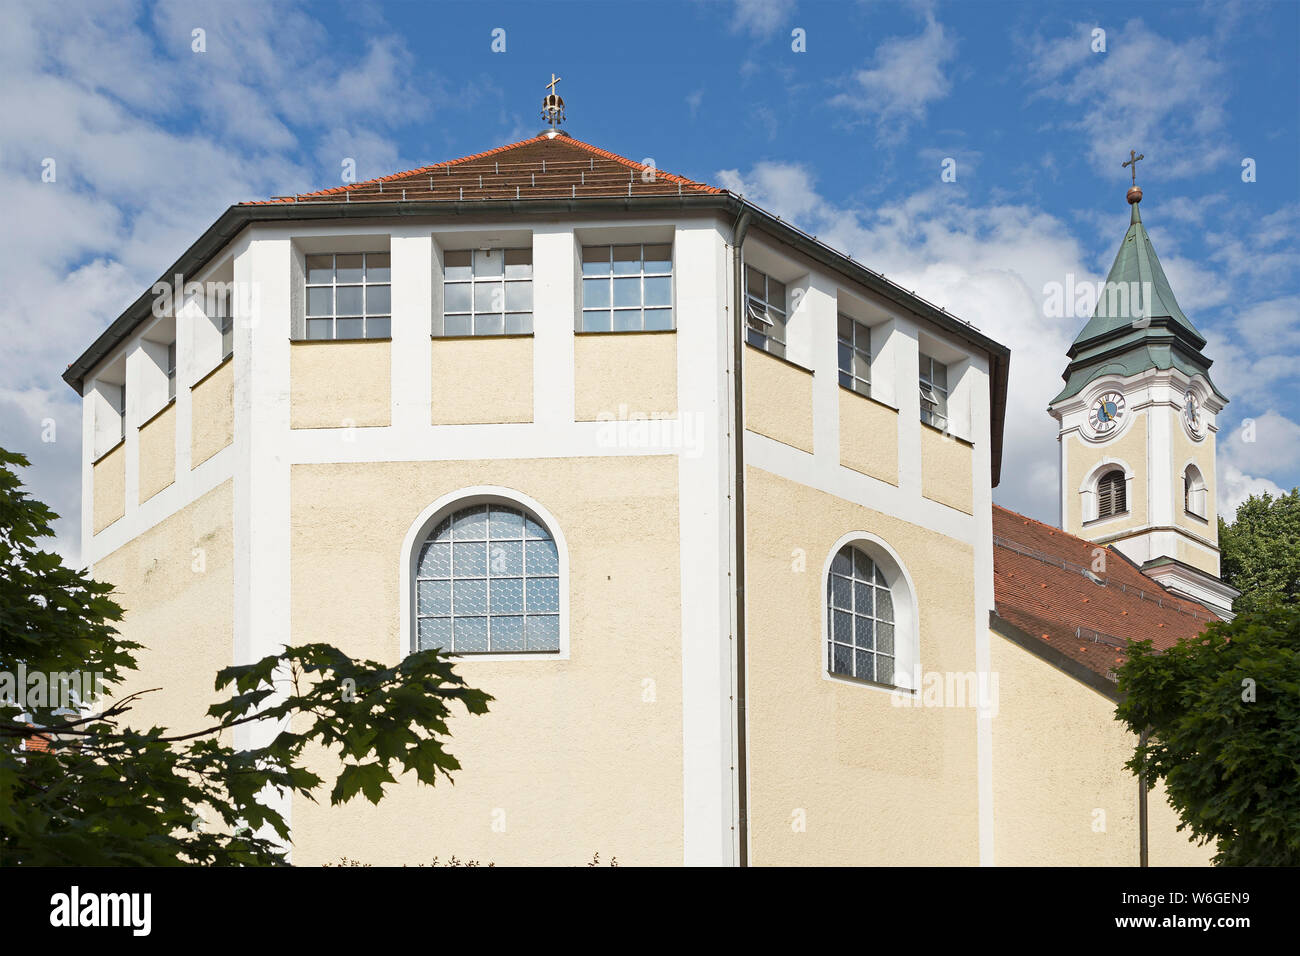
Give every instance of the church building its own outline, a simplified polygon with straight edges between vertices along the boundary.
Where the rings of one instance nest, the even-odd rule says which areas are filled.
[[[1234,592],[1219,580],[1214,493],[1215,416],[1226,400],[1210,381],[1203,339],[1177,305],[1138,213],[1140,190],[1109,281],[1142,290],[1122,303],[1102,302],[1069,351],[1062,390],[1049,409],[1061,427],[1061,528],[992,505],[1003,463],[1009,349],[956,317],[736,194],[635,162],[562,132],[563,102],[551,86],[540,135],[454,160],[321,191],[232,206],[66,370],[84,402],[82,555],[126,609],[121,633],[145,646],[129,690],[157,687],[132,712],[138,725],[201,727],[216,670],[309,642],[329,642],[354,657],[392,663],[416,649],[444,648],[468,682],[496,698],[487,716],[454,718],[449,748],[462,764],[453,787],[401,780],[378,805],[285,799],[293,863],[418,864],[452,856],[500,865],[581,865],[595,853],[624,865],[1159,865],[1207,862],[1213,849],[1190,844],[1158,787],[1148,795],[1124,766],[1137,741],[1114,721],[1115,671],[1132,639],[1168,646],[1229,612]],[[267,741],[275,726],[237,727],[235,744]],[[319,753],[312,766],[328,778],[334,758]]]

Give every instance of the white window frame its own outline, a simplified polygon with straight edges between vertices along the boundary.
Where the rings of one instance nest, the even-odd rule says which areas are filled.
[[[837,351],[838,379],[840,386],[866,396],[871,397],[871,328],[864,323],[840,311],[837,316]],[[848,367],[845,367],[845,349],[847,349]],[[844,336],[846,323],[848,336]]]
[[[1184,510],[1186,514],[1203,521],[1208,521],[1209,516],[1208,501],[1208,486],[1201,471],[1195,462],[1190,462],[1185,465],[1182,473],[1184,492]]]
[[[443,519],[460,510],[484,504],[497,504],[529,513],[549,532],[557,550],[559,565],[559,651],[474,652],[454,655],[464,662],[525,661],[553,661],[570,659],[570,600],[569,596],[570,568],[568,547],[557,519],[537,501],[515,490],[498,486],[476,486],[458,490],[442,497],[425,508],[410,526],[402,544],[399,571],[401,590],[398,637],[398,656],[405,657],[418,647],[417,571],[422,545]]]
[[[1107,456],[1095,463],[1082,479],[1078,488],[1080,507],[1080,519],[1082,524],[1089,524],[1121,517],[1128,512],[1101,518],[1099,512],[1098,490],[1101,477],[1113,470],[1121,471],[1124,475],[1126,504],[1131,504],[1135,474],[1126,461],[1116,457]]]
[[[675,329],[673,274],[673,248],[671,242],[646,242],[642,243],[611,243],[585,244],[581,247],[582,301],[577,332],[603,332],[670,331]],[[666,279],[668,288],[667,304],[646,303],[646,279]],[[639,285],[638,303],[634,305],[617,305],[614,297],[620,281],[626,283],[636,279]],[[608,304],[588,304],[588,290],[598,288],[602,283],[606,287]],[[646,249],[667,249],[666,257],[647,259]],[[621,262],[637,265],[635,271],[618,272],[615,267]],[[647,268],[647,262],[668,262],[667,270]],[[631,250],[636,250],[636,259],[616,258],[616,253],[630,254]],[[605,328],[600,321],[600,316],[609,316],[609,325]],[[595,258],[595,254],[604,251],[604,259]],[[597,268],[603,264],[609,268],[602,272]],[[652,316],[654,325],[647,324]]]
[[[443,251],[443,283],[442,292],[443,314],[441,335],[445,337],[517,335],[531,335],[534,329],[533,251],[531,246],[519,247],[494,247],[486,249],[451,249]],[[448,310],[447,305],[447,290],[464,286],[469,292],[469,309]],[[478,289],[495,290],[500,296],[501,309],[478,309]],[[512,291],[521,288],[526,283],[528,287],[527,309],[509,307]],[[501,265],[501,273],[479,275],[480,264],[485,268],[494,257]],[[470,270],[467,277],[447,278],[451,268],[466,268]],[[527,274],[510,276],[509,269],[513,266],[527,265]],[[448,259],[469,256],[469,265],[450,264]],[[447,330],[449,319],[454,323],[467,322],[466,329]],[[508,259],[526,257],[526,263],[509,263]],[[502,323],[499,329],[489,327],[495,318]]]
[[[939,361],[925,352],[918,352],[919,366],[920,415],[921,421],[941,430],[947,431],[949,427],[949,405],[950,385],[948,381],[949,373],[949,365]],[[943,385],[936,381],[935,368],[943,369]]]
[[[788,284],[772,277],[753,266],[745,264],[746,340],[752,346],[782,358],[786,357],[789,315],[789,293]],[[779,306],[773,303],[770,297],[772,293],[771,287],[774,282],[783,288],[782,300]],[[762,280],[761,292],[754,288],[757,278]]]
[[[831,548],[824,563],[821,581],[821,626],[817,634],[817,652],[820,656],[823,679],[862,688],[866,690],[913,697],[920,692],[922,671],[917,590],[910,574],[894,549],[876,535],[863,531],[852,531],[842,536]],[[830,646],[832,621],[829,594],[831,570],[836,556],[847,545],[857,548],[873,561],[884,577],[893,601],[894,625],[894,685],[865,680],[834,672],[830,665]]]
[[[305,252],[304,265],[304,339],[308,341],[323,341],[336,340],[354,341],[366,339],[386,340],[391,338],[391,255],[389,251],[372,250],[360,252]],[[361,292],[361,313],[338,314],[338,288],[359,288]],[[339,282],[337,258],[359,256],[362,260],[360,282]],[[331,308],[329,314],[311,314],[311,290],[330,288]],[[389,311],[369,312],[368,293],[369,288],[389,288]],[[330,283],[311,281],[312,259],[330,257]],[[371,256],[388,259],[388,279],[371,281]],[[338,322],[361,320],[363,333],[359,336],[338,336]],[[330,321],[330,336],[313,335],[313,323]],[[377,322],[376,330],[383,330],[383,334],[371,334],[371,321]],[[385,267],[375,264],[377,270]]]

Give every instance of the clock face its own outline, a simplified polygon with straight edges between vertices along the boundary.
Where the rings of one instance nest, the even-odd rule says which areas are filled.
[[[1183,418],[1187,428],[1194,437],[1200,438],[1203,434],[1203,422],[1200,403],[1194,392],[1189,389],[1184,396]]]
[[[1089,423],[1094,433],[1100,436],[1107,435],[1113,432],[1119,427],[1123,420],[1126,408],[1124,396],[1120,392],[1112,391],[1102,395],[1094,402],[1089,414]]]

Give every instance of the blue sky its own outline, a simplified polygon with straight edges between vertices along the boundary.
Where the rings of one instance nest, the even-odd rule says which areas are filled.
[[[56,18],[41,4],[0,0],[0,184],[11,219],[0,240],[0,317],[10,346],[0,358],[0,444],[31,456],[30,486],[62,513],[60,550],[77,555],[79,404],[58,373],[231,202],[336,185],[346,157],[365,178],[477,151],[535,134],[544,81],[559,73],[573,136],[661,168],[734,189],[1008,343],[1014,352],[1000,503],[1053,522],[1057,485],[1056,430],[1044,406],[1059,387],[1065,349],[1084,319],[1044,315],[1044,285],[1103,278],[1127,225],[1128,149],[1142,151],[1143,216],[1184,311],[1208,338],[1216,384],[1233,399],[1220,420],[1220,506],[1300,483],[1300,351],[1300,5],[1293,3],[842,3],[772,0],[629,3],[344,3],[64,2]],[[957,182],[940,181],[944,159],[956,160]],[[1254,420],[1256,442],[1241,441],[1240,422]],[[1256,182],[1242,182],[1245,158],[1255,160]],[[41,182],[46,158],[55,159],[56,180]],[[205,30],[206,52],[192,50],[195,28]],[[491,50],[496,29],[505,30],[505,52]],[[805,51],[792,50],[794,30],[804,31]],[[1094,51],[1096,29],[1105,30],[1105,52]]]

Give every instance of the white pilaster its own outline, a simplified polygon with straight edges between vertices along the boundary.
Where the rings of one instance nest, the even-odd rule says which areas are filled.
[[[574,421],[574,328],[579,278],[574,232],[571,225],[540,225],[533,231],[534,387],[534,420],[538,425],[568,428]]]
[[[992,696],[998,687],[991,666],[989,616],[995,605],[993,562],[991,459],[991,414],[987,360],[981,356],[972,358],[962,377],[963,387],[969,388],[965,398],[973,447],[971,458],[973,498],[975,597],[974,640],[978,695],[976,722],[979,859],[981,867],[995,864],[994,839],[993,765],[992,761],[993,723],[998,704]]]
[[[813,368],[813,442],[814,454],[820,468],[831,469],[838,467],[840,446],[837,332],[837,291],[833,281],[819,273],[813,273],[801,300],[800,309],[811,333],[808,339],[808,367]]]
[[[174,418],[175,422],[175,470],[174,481],[179,482],[189,473],[191,466],[192,443],[191,439],[193,427],[191,385],[204,373],[199,370],[197,361],[196,334],[198,322],[211,327],[203,312],[201,300],[190,299],[178,311],[176,318],[176,389]]]
[[[430,424],[431,380],[431,340],[433,243],[428,228],[401,233],[395,230],[391,237],[392,295],[391,346],[392,420],[394,430],[405,433],[420,430]]]
[[[80,535],[78,565],[87,568],[90,562],[90,545],[93,535],[94,490],[93,481],[93,462],[96,456],[96,409],[102,398],[87,380],[83,385],[82,394],[81,446],[82,450]]]
[[[731,634],[731,527],[726,506],[729,484],[728,417],[729,357],[730,340],[727,327],[728,256],[725,241],[713,225],[679,226],[675,233],[674,258],[676,294],[678,413],[683,435],[692,439],[678,457],[682,636],[683,822],[684,864],[719,867],[736,863],[732,828],[735,785],[733,777],[732,658],[736,649]]]
[[[139,506],[139,428],[145,416],[142,405],[142,390],[147,379],[147,372],[154,367],[152,361],[139,347],[140,341],[137,336],[128,348],[125,365],[126,398],[125,417],[125,497],[124,516],[130,518]]]
[[[898,472],[899,488],[908,498],[922,494],[920,399],[918,386],[919,348],[917,328],[911,323],[898,319],[893,322],[885,347],[892,356],[892,377],[896,383],[895,397],[899,414],[898,455]]]
[[[1173,494],[1174,488],[1172,445],[1172,429],[1174,418],[1170,408],[1162,402],[1153,402],[1145,411],[1148,421],[1146,470],[1148,510],[1148,522],[1155,526],[1172,525],[1175,518]]]
[[[277,652],[290,641],[290,476],[288,460],[290,359],[289,348],[292,248],[289,239],[254,239],[235,260],[234,271],[237,294],[234,329],[234,451],[234,540],[235,546],[234,663],[250,663]],[[280,729],[275,723],[259,722],[235,728],[235,743],[241,747],[265,746]],[[290,818],[291,802],[266,793],[262,798]]]

